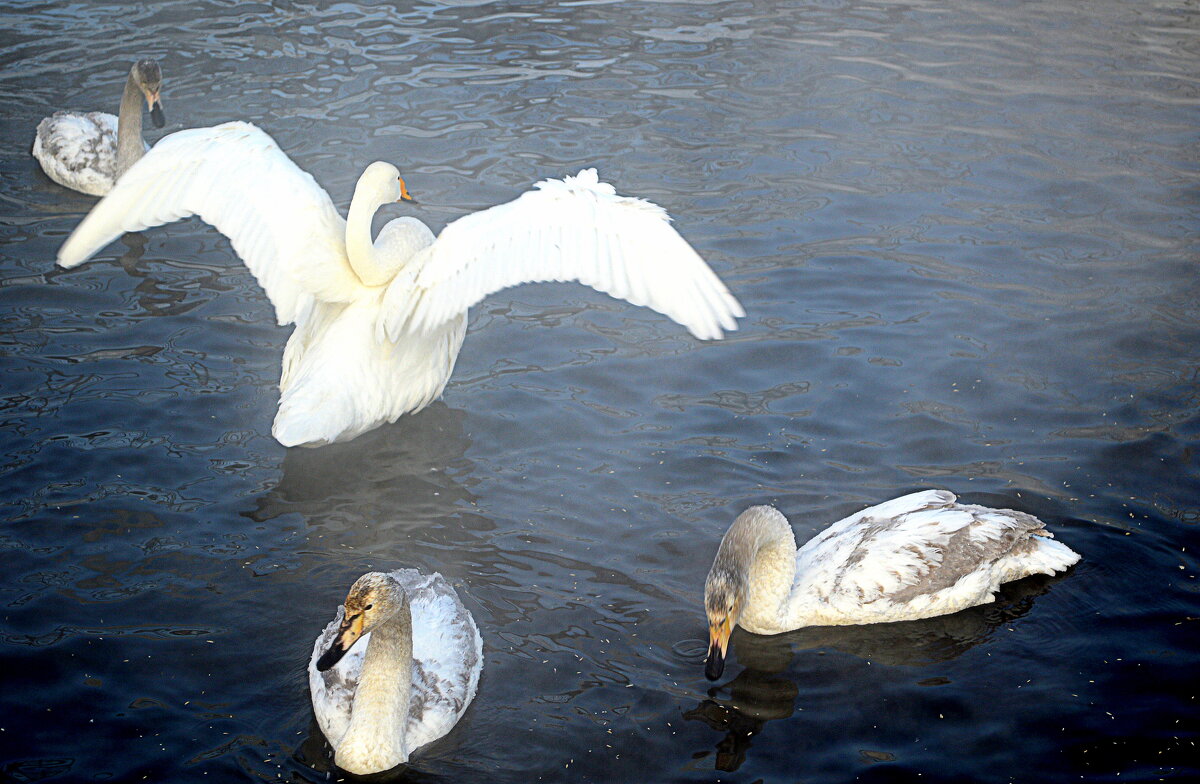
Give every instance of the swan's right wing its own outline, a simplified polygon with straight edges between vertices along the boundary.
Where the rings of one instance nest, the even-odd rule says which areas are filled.
[[[320,657],[332,644],[344,615],[344,606],[339,606],[336,617],[317,638],[307,669],[311,700],[319,726],[331,744],[338,743],[348,730],[352,713],[354,696],[357,690],[363,662],[369,643],[370,633],[363,636],[333,667],[323,672],[316,670],[316,664]]]
[[[1039,519],[1025,512],[958,503],[954,494],[944,490],[928,490],[904,496],[867,508],[833,525],[799,549],[796,560],[796,573],[824,603],[855,615],[880,614],[879,620],[925,617],[977,604],[1003,581],[1010,579],[1001,567],[1012,556],[1019,556],[1032,568],[1024,574],[1062,571],[1079,557],[1064,546],[1055,546],[1050,556],[1035,555],[1051,535]]]
[[[337,302],[350,300],[359,284],[345,253],[345,223],[327,194],[308,173],[297,167],[268,134],[248,123],[233,122],[213,127],[185,130],[166,136],[122,176],[110,192],[92,210],[59,250],[58,264],[74,268],[124,232],[135,231],[196,215],[222,232],[266,292],[281,325],[293,322],[311,303],[312,297]]]

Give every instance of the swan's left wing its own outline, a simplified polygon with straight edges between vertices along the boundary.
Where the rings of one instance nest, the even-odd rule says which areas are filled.
[[[452,587],[440,574],[422,575],[413,570],[403,569],[391,573],[404,587],[409,598],[413,621],[413,677],[409,720],[406,729],[405,746],[408,753],[443,736],[453,728],[475,696],[483,664],[482,640],[475,621]]]
[[[465,216],[447,225],[436,240],[399,274],[386,293],[381,328],[393,341],[407,331],[426,332],[462,313],[489,294],[524,282],[577,281],[618,298],[662,312],[701,339],[720,339],[724,330],[736,330],[736,319],[745,315],[742,307],[706,263],[671,226],[667,213],[659,206],[641,199],[619,196],[611,185],[599,181],[595,169],[583,170],[575,177],[543,181],[514,201]]]

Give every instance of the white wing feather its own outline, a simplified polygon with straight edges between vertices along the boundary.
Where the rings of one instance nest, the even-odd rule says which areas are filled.
[[[309,174],[295,165],[268,134],[249,123],[233,122],[209,128],[190,129],[166,136],[120,178],[112,190],[93,209],[59,250],[59,265],[75,267],[124,232],[135,231],[196,215],[228,237],[237,253],[261,285],[274,306],[279,324],[291,323],[311,305],[312,298],[335,302],[349,301],[361,287],[347,260],[345,249],[345,222],[325,192]]]
[[[958,503],[954,494],[944,490],[928,490],[903,496],[861,511],[830,526],[799,549],[796,556],[796,581],[792,595],[820,607],[823,623],[862,623],[930,617],[989,602],[1001,583],[1038,573],[1049,574],[1064,570],[1079,559],[1078,554],[1057,542],[1039,519],[1024,512]]]
[[[643,199],[618,196],[611,185],[599,181],[595,169],[586,169],[574,177],[543,181],[514,201],[459,218],[445,227],[434,243],[423,251],[391,284],[384,301],[382,332],[395,341],[406,331],[427,332],[462,313],[489,294],[522,283],[548,281],[576,281],[629,302],[651,308],[680,323],[699,339],[715,339],[736,328],[735,318],[744,316],[743,308],[703,260],[672,227],[666,211]]]

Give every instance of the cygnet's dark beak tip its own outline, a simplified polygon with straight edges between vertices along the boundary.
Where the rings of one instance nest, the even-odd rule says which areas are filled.
[[[335,643],[320,656],[316,663],[316,669],[320,672],[324,672],[330,669],[341,659],[345,652]]]
[[[720,678],[723,672],[725,662],[724,657],[715,645],[710,650],[709,655],[706,661],[705,671],[705,675],[708,680],[714,681]]]
[[[163,128],[165,124],[165,116],[160,102],[156,102],[151,111],[151,118],[153,123],[156,128]]]

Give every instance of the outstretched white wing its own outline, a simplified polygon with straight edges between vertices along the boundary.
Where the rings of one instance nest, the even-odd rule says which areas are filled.
[[[715,339],[736,328],[735,318],[745,316],[742,307],[692,247],[671,227],[668,215],[661,207],[642,199],[618,196],[611,185],[599,181],[595,169],[586,169],[574,177],[543,181],[514,201],[463,217],[447,225],[432,245],[402,271],[391,284],[384,301],[382,328],[393,341],[407,331],[426,332],[454,317],[493,292],[522,283],[546,281],[577,281],[613,296],[663,313],[701,339]]]
[[[314,298],[332,301],[348,301],[359,284],[347,260],[344,241],[345,223],[326,193],[309,174],[295,165],[267,133],[248,123],[233,122],[213,127],[185,130],[166,136],[121,177],[112,190],[92,210],[59,250],[58,263],[66,268],[76,266],[124,232],[141,230],[196,214],[230,239],[232,246],[267,293],[281,325],[294,322]]]

